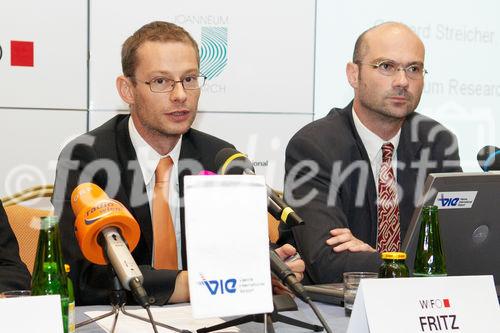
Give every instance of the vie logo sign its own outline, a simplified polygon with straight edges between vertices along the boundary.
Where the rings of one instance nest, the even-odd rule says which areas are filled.
[[[448,332],[461,329],[458,325],[456,314],[451,313],[451,305],[449,299],[425,299],[423,300],[419,300],[420,309],[425,312],[433,309],[432,314],[424,315],[418,317],[420,326],[420,332]],[[436,314],[436,310],[445,310],[445,312]]]
[[[463,192],[439,192],[436,197],[434,204],[440,209],[466,209],[472,207],[476,196],[478,191],[465,191]]]
[[[202,275],[202,279],[201,284],[203,284],[207,288],[211,295],[223,294],[227,293],[232,294],[236,292],[237,279],[233,278],[225,279],[210,280],[206,280]]]
[[[460,199],[461,198],[455,197],[456,198],[449,197],[451,198],[445,198],[443,194],[442,194],[440,198],[439,198],[436,200],[440,201],[442,207],[455,207],[457,206]]]

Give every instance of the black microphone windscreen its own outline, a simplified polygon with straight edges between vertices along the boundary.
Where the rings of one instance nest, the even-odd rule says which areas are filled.
[[[215,159],[215,165],[218,170],[218,174],[229,175],[227,174],[239,175],[244,174],[244,170],[248,169],[254,172],[254,169],[252,163],[246,156],[235,149],[231,148],[223,148],[216,154]]]
[[[500,170],[500,148],[493,146],[485,146],[478,152],[477,157],[478,162],[481,168],[485,171]]]

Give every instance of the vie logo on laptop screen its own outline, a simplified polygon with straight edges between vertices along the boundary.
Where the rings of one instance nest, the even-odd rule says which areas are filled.
[[[436,206],[440,209],[463,209],[470,208],[473,206],[475,198],[477,194],[477,191],[466,191],[462,192],[439,192],[436,197],[434,204]]]

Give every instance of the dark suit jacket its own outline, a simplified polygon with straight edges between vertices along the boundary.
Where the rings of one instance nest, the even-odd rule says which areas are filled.
[[[30,289],[30,282],[31,278],[28,270],[25,264],[21,260],[19,256],[19,249],[17,241],[9,223],[8,219],[2,204],[0,203],[0,292],[11,290]]]
[[[55,190],[52,200],[56,213],[60,215],[63,252],[65,260],[71,265],[71,277],[74,281],[77,304],[108,304],[110,280],[106,267],[92,264],[83,257],[77,242],[74,231],[75,216],[71,207],[70,200],[72,192],[77,185],[84,182],[93,182],[105,190],[109,196],[124,204],[136,219],[142,229],[139,243],[132,253],[144,276],[144,286],[149,295],[155,297],[157,306],[165,304],[172,294],[179,271],[165,270],[155,270],[151,268],[153,235],[149,204],[142,174],[128,131],[128,115],[118,115],[98,128],[74,140],[64,148],[59,158],[56,173]],[[183,179],[185,175],[196,174],[203,169],[215,172],[214,157],[220,149],[233,146],[222,140],[196,130],[191,129],[183,135],[179,163],[179,191],[182,204],[183,190]],[[184,210],[181,203],[182,260],[183,268],[187,270],[184,224]]]
[[[377,237],[377,224],[376,187],[367,153],[354,125],[351,102],[345,109],[334,109],[325,117],[307,125],[294,135],[286,148],[286,169],[285,198],[296,210],[305,221],[305,225],[296,227],[292,231],[285,225],[280,225],[280,244],[294,240],[305,261],[308,277],[315,283],[341,282],[343,271],[377,271],[381,262],[378,253],[354,253],[348,252],[336,253],[324,242],[330,237],[329,230],[336,228],[349,228],[354,236],[375,248]],[[397,179],[399,185],[401,240],[403,240],[416,205],[415,200],[421,195],[423,185],[428,174],[434,172],[444,172],[461,171],[456,137],[436,121],[413,112],[404,122],[397,151],[398,164]],[[307,173],[313,170],[306,166],[297,167],[298,163],[307,160],[319,169],[312,176]],[[314,197],[303,203],[293,199],[305,199],[308,195]],[[423,163],[427,169],[419,169],[418,165]]]

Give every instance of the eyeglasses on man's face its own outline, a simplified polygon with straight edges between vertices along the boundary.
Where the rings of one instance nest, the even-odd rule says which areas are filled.
[[[161,76],[155,77],[148,81],[143,81],[136,79],[136,81],[149,85],[151,91],[155,93],[162,93],[169,92],[173,91],[176,83],[181,83],[182,87],[186,90],[195,90],[199,89],[204,86],[207,77],[203,76],[190,75],[185,77],[181,80],[173,80],[166,77]]]
[[[415,80],[423,78],[424,75],[428,73],[426,69],[424,69],[423,64],[418,63],[409,65],[405,67],[401,64],[398,63],[391,60],[385,60],[375,63],[354,62],[357,63],[355,64],[372,66],[375,69],[381,74],[385,76],[393,76],[402,69],[408,78]]]

